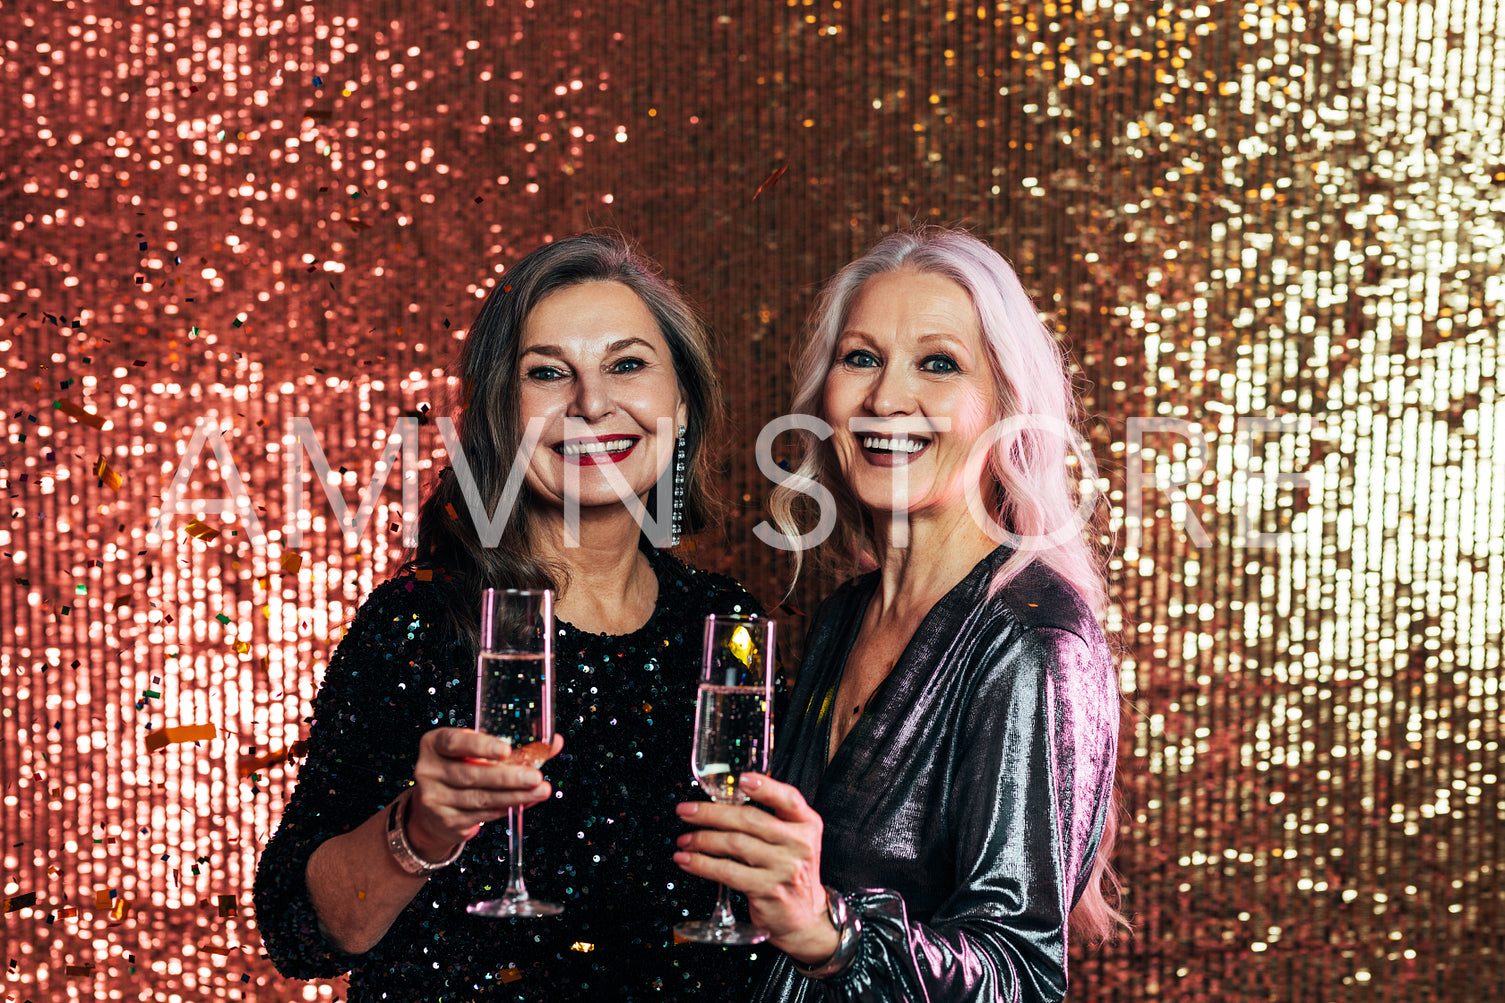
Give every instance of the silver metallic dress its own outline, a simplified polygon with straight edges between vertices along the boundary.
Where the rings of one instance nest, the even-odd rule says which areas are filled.
[[[779,722],[772,773],[797,786],[823,819],[822,880],[845,894],[864,924],[855,960],[844,972],[825,980],[806,979],[779,953],[761,974],[755,1001],[1056,1001],[1067,989],[1067,916],[1084,889],[1103,829],[1114,774],[1120,704],[1112,658],[1092,611],[1061,577],[1037,563],[993,595],[989,583],[1011,552],[999,547],[935,605],[828,764],[827,755],[834,701],[846,659],[877,583],[877,572],[851,580],[821,604],[785,720]]]

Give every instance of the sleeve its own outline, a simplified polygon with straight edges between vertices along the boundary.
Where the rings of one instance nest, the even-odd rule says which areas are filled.
[[[925,924],[909,916],[903,897],[888,889],[849,891],[849,904],[864,922],[856,957],[846,971],[820,984],[826,999],[870,1003],[904,1000],[1035,1003],[1063,1000],[1067,987],[1067,922],[1079,874],[1090,865],[1102,832],[1115,763],[1118,714],[1116,685],[1106,647],[1064,630],[1036,628],[1013,635],[1005,646],[983,655],[992,662],[958,723],[957,766],[950,785],[945,815],[954,848],[955,890]]]
[[[303,979],[334,977],[348,970],[357,959],[371,956],[345,954],[323,936],[304,878],[309,859],[319,845],[358,826],[396,796],[411,777],[420,731],[409,708],[420,702],[416,694],[401,698],[416,687],[415,667],[423,660],[425,631],[411,629],[422,622],[412,605],[393,598],[400,586],[383,596],[374,595],[359,611],[331,659],[323,684],[315,700],[306,760],[277,830],[260,858],[253,890],[256,919],[268,954],[282,975]]]

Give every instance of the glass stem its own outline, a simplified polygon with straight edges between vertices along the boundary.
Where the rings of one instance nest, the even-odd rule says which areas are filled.
[[[731,909],[729,897],[729,888],[724,884],[718,883],[718,901],[709,923],[718,928],[730,928],[736,925],[736,919]]]
[[[523,808],[519,806],[508,809],[509,837],[509,877],[506,898],[513,900],[527,900],[528,894],[524,883],[522,866],[523,850],[523,836],[522,832]]]

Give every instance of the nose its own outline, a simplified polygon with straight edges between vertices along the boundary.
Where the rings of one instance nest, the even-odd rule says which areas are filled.
[[[594,422],[612,413],[615,409],[615,404],[606,381],[598,373],[588,372],[577,376],[574,394],[567,412],[567,416],[583,419],[588,422]]]
[[[869,411],[876,416],[906,415],[915,413],[915,400],[907,375],[899,366],[885,365],[871,386],[865,402]]]

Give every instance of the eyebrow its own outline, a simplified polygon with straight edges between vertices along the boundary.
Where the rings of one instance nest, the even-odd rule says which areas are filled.
[[[918,336],[916,340],[921,344],[940,342],[960,348],[965,348],[964,342],[958,335],[944,332],[929,332]],[[854,328],[846,328],[837,337],[838,344],[846,338],[858,338],[870,341],[874,340],[873,336],[860,329]]]
[[[606,354],[611,354],[636,345],[641,346],[656,354],[656,350],[653,345],[644,339],[633,336],[615,341],[607,346]],[[565,355],[558,345],[540,345],[527,348],[521,354],[520,359],[530,354],[537,354],[561,358]]]

